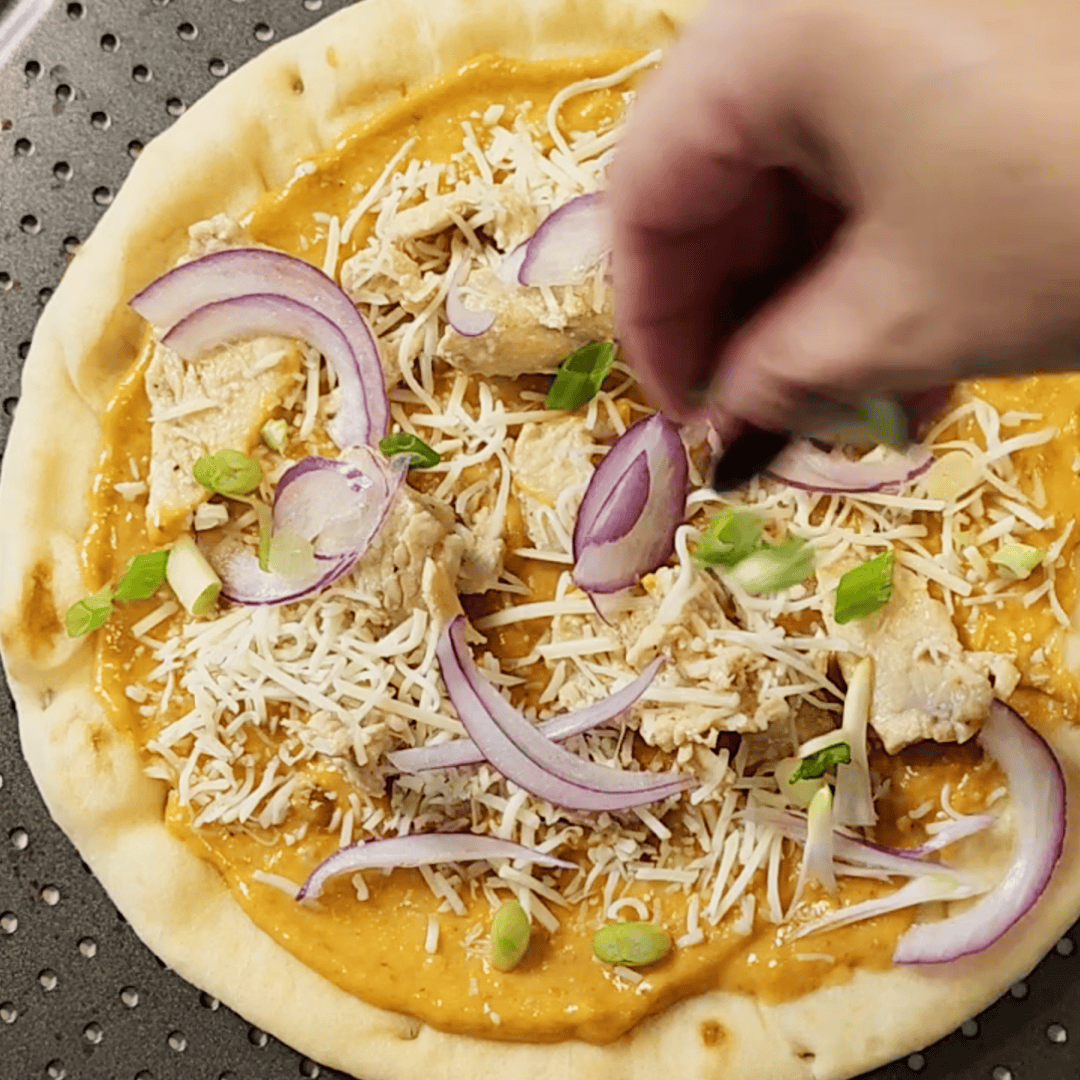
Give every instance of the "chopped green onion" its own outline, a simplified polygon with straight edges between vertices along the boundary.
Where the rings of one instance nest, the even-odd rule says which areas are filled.
[[[379,441],[379,449],[388,457],[401,453],[408,453],[412,455],[411,468],[429,468],[439,464],[441,460],[441,455],[430,447],[416,435],[405,432],[398,432],[386,436]]]
[[[633,967],[651,964],[663,958],[671,950],[671,938],[666,930],[648,922],[625,922],[609,924],[597,930],[593,937],[593,951],[600,961]]]
[[[851,760],[850,745],[845,742],[839,742],[823,748],[803,758],[798,766],[791,774],[788,779],[789,785],[801,781],[819,779],[829,770],[840,764],[849,764]]]
[[[597,341],[588,344],[572,353],[563,361],[549,390],[545,402],[546,409],[576,410],[591,400],[599,391],[614,361],[616,345],[610,341]]]
[[[846,572],[839,580],[835,602],[835,618],[837,623],[844,624],[856,618],[871,614],[885,605],[892,595],[895,553],[890,549],[876,557]]]
[[[113,592],[110,586],[105,586],[100,590],[81,599],[69,608],[65,616],[65,626],[70,637],[80,637],[101,627],[108,619],[112,611]]]
[[[758,549],[763,523],[760,515],[751,510],[727,507],[714,517],[700,538],[695,553],[696,559],[703,565],[716,565],[731,568]]]
[[[808,807],[813,796],[821,787],[824,782],[821,778],[810,780],[800,780],[791,778],[802,762],[799,757],[788,757],[777,762],[773,770],[775,780],[788,801],[804,807]]]
[[[789,536],[776,545],[760,548],[741,560],[733,570],[732,575],[745,591],[753,595],[776,592],[800,583],[813,571],[814,549],[804,538]]]
[[[270,506],[258,499],[251,497],[242,500],[249,503],[255,511],[259,528],[258,559],[258,565],[263,572],[269,572],[270,566],[270,555],[272,535],[272,512]]]
[[[873,442],[899,449],[906,448],[910,440],[910,423],[906,412],[900,402],[891,397],[866,397],[858,406],[858,422]]]
[[[182,535],[176,541],[171,549],[166,567],[166,578],[180,602],[189,613],[196,616],[203,614],[216,600],[222,586],[220,579],[190,536]]]
[[[960,449],[946,453],[937,459],[923,476],[921,482],[926,495],[931,498],[954,502],[978,483],[980,478],[980,473],[970,454]]]
[[[114,599],[125,600],[146,599],[153,595],[165,581],[166,566],[170,552],[163,550],[140,554],[130,560],[124,574],[115,590]]]
[[[528,917],[521,904],[516,900],[509,900],[501,905],[493,918],[491,929],[491,954],[493,966],[500,971],[509,971],[519,963],[528,949],[531,931]]]
[[[318,569],[314,554],[312,543],[304,537],[288,532],[281,532],[273,536],[270,542],[269,557],[269,568],[274,572],[288,578],[300,579],[314,575]]]
[[[263,468],[256,458],[237,450],[225,448],[211,455],[204,455],[197,460],[192,469],[193,476],[201,485],[216,493],[232,497],[247,495],[258,487],[263,477]]]
[[[288,439],[288,421],[283,418],[276,418],[265,421],[260,431],[261,439],[268,448],[280,452],[284,450]]]
[[[1035,547],[1019,543],[1008,543],[1002,545],[1000,549],[990,557],[990,561],[1005,568],[1017,578],[1026,578],[1042,561],[1045,555],[1044,551]]]

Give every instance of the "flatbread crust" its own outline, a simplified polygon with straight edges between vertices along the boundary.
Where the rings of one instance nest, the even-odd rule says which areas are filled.
[[[143,326],[125,301],[183,253],[189,225],[221,212],[238,216],[290,178],[296,165],[410,90],[486,51],[530,59],[593,54],[615,47],[648,48],[666,43],[698,6],[692,0],[367,0],[268,50],[223,83],[145,149],[117,200],[73,262],[38,324],[0,480],[0,628],[5,666],[18,708],[24,752],[50,810],[145,943],[178,973],[308,1056],[368,1080],[423,1075],[436,1079],[495,1073],[542,1078],[653,1078],[658,1064],[684,1078],[845,1078],[935,1041],[1029,971],[1072,921],[1080,904],[1080,831],[1072,810],[1063,859],[1046,895],[1028,918],[983,955],[945,967],[858,971],[850,981],[775,1007],[741,994],[715,992],[693,997],[650,1019],[613,1044],[509,1044],[447,1034],[403,1016],[363,1004],[306,967],[249,922],[216,871],[164,828],[165,785],[144,775],[136,748],[115,732],[93,690],[92,645],[65,637],[60,614],[84,592],[78,554],[88,523],[87,501],[101,434],[99,416],[138,349]],[[1050,737],[1065,766],[1070,795],[1080,792],[1080,730],[1065,725]]]

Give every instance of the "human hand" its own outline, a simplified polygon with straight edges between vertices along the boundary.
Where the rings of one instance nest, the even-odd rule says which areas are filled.
[[[628,124],[612,174],[616,331],[647,392],[668,413],[683,420],[704,410],[728,436],[749,423],[769,430],[804,431],[838,402],[855,402],[868,395],[912,395],[963,377],[1075,366],[1080,315],[1080,6],[1062,0],[714,0],[646,84]]]

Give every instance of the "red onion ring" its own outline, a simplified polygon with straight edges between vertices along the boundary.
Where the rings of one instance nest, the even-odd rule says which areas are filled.
[[[797,488],[828,493],[844,493],[881,490],[908,483],[929,468],[935,458],[926,447],[916,446],[903,453],[895,453],[881,461],[852,460],[839,454],[827,453],[807,440],[793,440],[786,449],[769,464],[765,473],[773,479]]]
[[[562,714],[538,725],[537,730],[548,740],[562,741],[613,719],[630,707],[649,686],[664,661],[658,657],[633,681],[607,698],[580,709]],[[386,756],[394,766],[404,772],[417,772],[435,768],[455,767],[479,763],[486,759],[471,739],[461,738],[433,746],[426,746],[391,752]]]
[[[466,307],[461,296],[460,290],[461,278],[466,264],[462,263],[455,272],[446,297],[446,313],[447,321],[456,332],[465,337],[475,337],[484,333],[494,325],[497,313],[491,309],[472,310]]]
[[[199,538],[200,548],[222,580],[222,598],[247,606],[275,605],[293,602],[323,589],[349,571],[368,548],[383,525],[407,472],[409,455],[397,455],[389,460],[363,446],[350,450],[350,459],[305,458],[285,472],[276,488],[273,513],[275,531],[289,531],[313,542],[319,566],[315,574],[299,579],[261,570],[254,552],[235,535]]]
[[[572,198],[546,218],[527,243],[526,251],[518,275],[519,283],[530,286],[574,284],[583,279],[588,270],[609,252],[611,247],[611,223],[604,195],[590,194]]]
[[[302,326],[290,326],[295,309],[285,308],[277,321],[259,330],[238,330],[231,322],[233,308],[220,313],[219,336],[215,341],[207,337],[205,347],[256,333],[275,333],[300,338],[319,349],[334,368],[341,390],[341,409],[331,425],[331,436],[338,446],[373,444],[386,432],[389,412],[382,367],[373,335],[347,294],[316,267],[282,252],[244,247],[217,252],[181,265],[151,283],[130,301],[130,307],[156,326],[172,328],[201,308],[249,295],[273,296],[313,309],[334,326],[340,339],[333,334],[330,353],[321,347],[329,332],[320,328],[318,341],[308,338],[306,332],[298,332],[312,324],[306,319]]]
[[[1064,844],[1067,801],[1065,780],[1061,765],[1049,744],[1014,711],[1002,702],[993,701],[989,719],[977,737],[984,750],[996,760],[1006,774],[1017,817],[1017,833],[1014,859],[1001,881],[979,901],[960,914],[936,921],[916,924],[900,938],[893,956],[893,963],[944,963],[984,950],[1000,938],[1032,908],[1048,884]]]
[[[318,865],[297,892],[296,900],[313,900],[318,898],[327,882],[338,875],[373,868],[400,868],[443,863],[452,863],[500,859],[520,860],[544,866],[574,869],[575,864],[514,842],[490,836],[467,833],[431,833],[360,842],[340,849]]]
[[[665,562],[673,550],[675,532],[684,515],[688,475],[687,455],[676,428],[659,413],[635,423],[618,439],[596,469],[586,489],[575,524],[573,539],[574,565],[571,576],[578,587],[590,593],[612,593],[636,583],[642,574],[652,571]]]
[[[606,767],[574,756],[544,736],[487,681],[477,667],[464,640],[465,618],[459,614],[449,623],[440,638],[436,653],[451,701],[470,736],[487,761],[512,782],[539,797],[566,808],[598,811],[623,809],[661,800],[697,784],[694,778],[671,773],[634,772]]]

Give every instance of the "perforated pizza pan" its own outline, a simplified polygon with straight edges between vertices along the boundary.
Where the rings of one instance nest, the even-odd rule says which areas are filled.
[[[40,308],[54,290],[71,254],[114,196],[141,147],[228,73],[279,38],[301,31],[345,4],[345,0],[53,0],[0,0],[0,447],[18,404],[19,377]],[[0,717],[0,1080],[277,1080],[343,1076],[302,1057],[170,972],[143,946],[46,811],[21,756],[13,702],[5,686]],[[868,1074],[864,1080],[1071,1080],[1080,1075],[1080,959],[1073,958],[1078,923],[1034,972],[991,1008],[927,1050]]]

